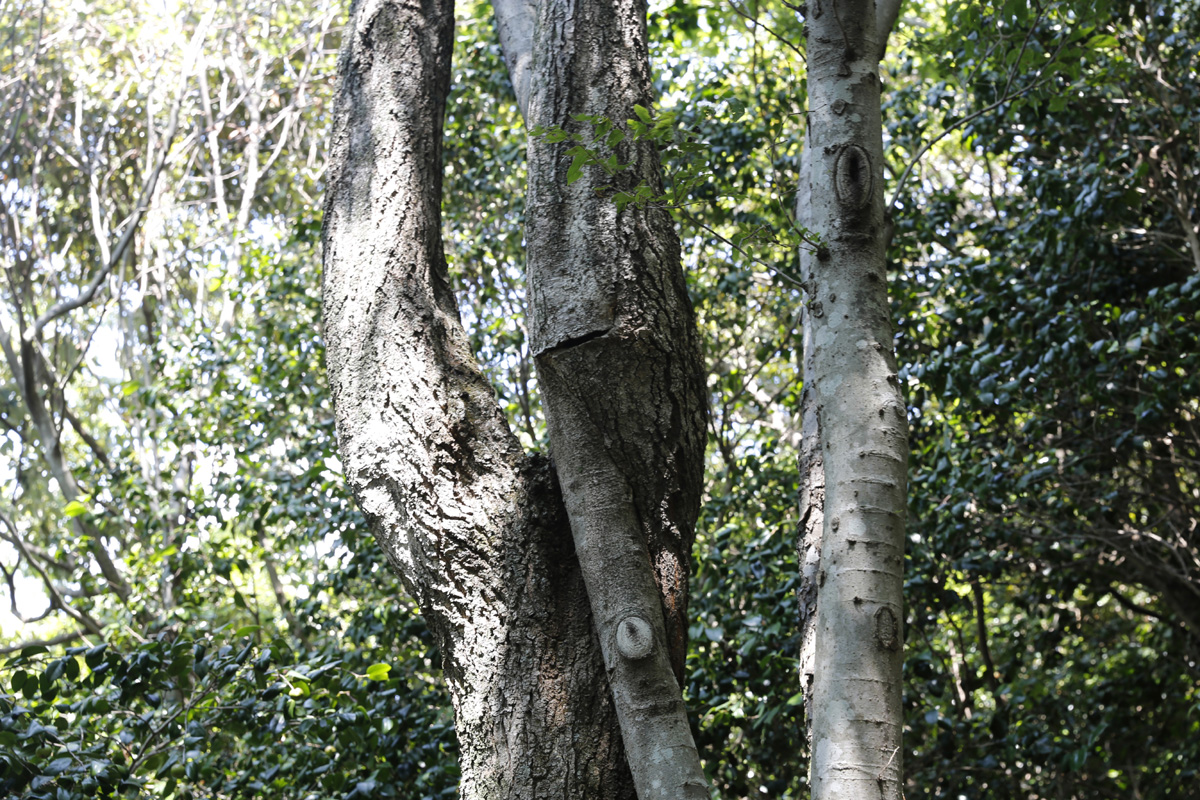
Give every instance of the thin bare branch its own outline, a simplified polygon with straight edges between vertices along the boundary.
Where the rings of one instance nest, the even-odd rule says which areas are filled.
[[[0,646],[0,656],[22,651],[26,648],[39,646],[50,647],[69,643],[86,638],[89,632],[85,629],[66,632],[46,639],[34,639],[8,645]]]
[[[62,610],[91,632],[97,635],[102,635],[102,628],[101,624],[84,611],[74,608],[63,596],[36,558],[25,544],[19,531],[11,520],[5,515],[0,512],[0,520],[9,530],[12,537],[5,537],[14,544],[30,566],[42,581],[50,598],[52,607]]]

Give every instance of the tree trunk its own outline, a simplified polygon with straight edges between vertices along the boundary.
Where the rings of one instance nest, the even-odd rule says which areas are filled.
[[[798,534],[798,563],[800,568],[799,609],[799,673],[804,702],[806,733],[810,754],[812,750],[813,691],[819,587],[818,582],[824,522],[825,481],[815,387],[810,297],[806,291],[802,318],[803,322],[802,374],[804,379],[801,401],[801,439],[799,457],[799,501],[800,523]],[[802,228],[811,228],[811,182],[809,178],[809,165],[814,161],[806,134],[797,194],[796,221]],[[814,254],[806,248],[800,251],[800,276],[812,276]]]
[[[883,194],[883,161],[878,64],[895,7],[877,8],[874,0],[822,0],[809,6],[807,25],[809,106],[804,186],[799,193],[810,198],[800,220],[821,237],[822,246],[802,264],[807,293],[805,375],[808,408],[819,431],[820,453],[806,460],[823,468],[824,501],[819,563],[811,570],[806,557],[803,606],[816,602],[810,717],[811,745],[810,779],[813,800],[901,800],[901,746],[902,582],[907,444],[906,408],[897,378],[885,272],[886,229]]]
[[[468,345],[448,281],[440,231],[442,124],[452,49],[453,9],[450,0],[406,4],[391,0],[355,2],[340,63],[342,81],[336,110],[325,221],[324,317],[328,365],[345,473],[372,530],[417,602],[441,649],[461,747],[461,798],[633,798],[632,786],[587,599],[553,472],[545,461],[523,455]]]
[[[680,690],[688,627],[686,612],[691,548],[702,488],[706,401],[703,361],[672,222],[664,210],[627,207],[622,213],[595,188],[611,184],[628,190],[643,181],[657,187],[661,181],[657,152],[647,143],[624,142],[616,156],[632,168],[613,178],[597,167],[586,169],[582,180],[568,186],[566,144],[530,140],[527,247],[531,350],[535,354],[553,456],[557,467],[638,794],[642,800],[709,797]],[[642,0],[547,0],[538,9],[527,116],[529,124],[571,127],[574,115],[596,115],[624,124],[638,105],[652,105],[644,8]]]
[[[530,142],[527,246],[531,349],[535,355],[553,456],[558,470],[639,798],[705,798],[708,792],[679,691],[687,645],[687,604],[690,553],[702,487],[706,402],[703,362],[672,223],[664,210],[628,207],[621,213],[597,188],[631,189],[642,182],[658,187],[662,179],[656,151],[646,143],[625,142],[617,148],[617,159],[631,168],[612,177],[593,166],[575,184],[568,184],[566,146],[535,138]],[[644,1],[621,0],[581,3],[574,0],[494,0],[498,28],[517,97],[528,126],[556,126],[588,133],[576,115],[605,118],[623,126],[637,105],[652,105]]]

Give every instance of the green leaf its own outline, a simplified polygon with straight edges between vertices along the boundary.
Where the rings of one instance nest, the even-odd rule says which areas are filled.
[[[95,666],[104,660],[104,651],[108,649],[108,641],[103,644],[99,644],[87,651],[87,653],[83,658],[84,662],[90,667],[95,668]]]
[[[643,123],[650,123],[652,118],[650,112],[643,106],[635,104],[633,108],[635,113]]]
[[[367,676],[370,680],[377,681],[386,681],[388,677],[391,668],[389,664],[381,663],[377,663],[368,667],[367,672]]]
[[[64,507],[64,511],[67,516],[73,518],[86,514],[89,510],[88,506],[77,500],[72,500]]]
[[[579,180],[583,174],[583,169],[587,164],[589,160],[589,154],[582,148],[573,148],[583,152],[577,152],[574,156],[567,174],[567,181],[568,185],[572,184]]]

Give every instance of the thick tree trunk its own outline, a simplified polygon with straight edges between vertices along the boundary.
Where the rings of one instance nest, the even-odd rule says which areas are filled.
[[[565,146],[535,139],[530,142],[527,244],[531,347],[535,355],[553,455],[559,474],[638,795],[641,800],[709,797],[678,685],[686,652],[689,561],[702,486],[706,403],[703,363],[672,222],[663,210],[628,207],[621,213],[595,187],[615,183],[621,188],[661,183],[657,154],[649,144],[625,142],[617,157],[632,168],[613,179],[595,167],[580,181],[568,185]],[[652,105],[644,6],[642,0],[545,0],[537,10],[527,116],[529,124],[571,127],[574,114],[596,115],[624,124],[635,104]]]
[[[686,651],[689,561],[701,491],[706,407],[703,362],[672,223],[663,210],[628,207],[623,213],[594,190],[602,184],[629,189],[644,181],[656,186],[662,181],[656,151],[646,144],[623,143],[616,155],[632,168],[612,178],[594,167],[579,182],[568,184],[566,146],[536,139],[530,142],[527,244],[531,347],[535,353],[553,455],[561,478],[574,537],[598,630],[638,796],[643,800],[709,796],[679,690]],[[583,127],[573,120],[577,114],[601,117],[623,125],[637,105],[651,106],[645,4],[639,0],[541,0],[494,0],[498,27],[518,100],[529,126]]]
[[[807,456],[810,478],[817,463],[824,469],[820,556],[806,587],[802,605],[816,603],[810,711],[811,751],[810,776],[813,800],[901,800],[901,733],[902,581],[907,445],[907,414],[897,378],[885,273],[886,232],[883,193],[883,162],[878,65],[887,31],[877,23],[874,0],[825,0],[809,5],[808,30],[809,106],[805,171],[809,204],[801,219],[823,239],[822,248],[802,263],[807,294],[805,370],[807,409],[819,431],[820,453]],[[878,9],[894,20],[894,8]]]
[[[447,278],[440,229],[442,125],[452,46],[453,10],[451,0],[365,0],[355,3],[343,50],[325,219],[325,330],[329,371],[345,473],[371,528],[418,603],[441,648],[461,746],[461,798],[479,798],[632,798],[633,793],[602,659],[561,498],[550,466],[522,454],[468,345]]]

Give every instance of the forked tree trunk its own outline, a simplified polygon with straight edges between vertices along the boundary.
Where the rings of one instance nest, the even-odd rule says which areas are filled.
[[[908,443],[906,409],[897,377],[885,272],[886,229],[884,207],[879,62],[898,5],[870,0],[822,0],[808,4],[808,129],[798,213],[800,222],[822,238],[821,248],[801,261],[806,291],[805,338],[805,481],[802,540],[802,632],[806,647],[802,660],[811,742],[810,780],[813,800],[898,800],[902,797],[901,704],[903,550]]]
[[[325,329],[328,366],[344,467],[350,485],[375,534],[437,638],[454,704],[461,751],[461,798],[632,799],[632,784],[562,500],[549,464],[522,454],[469,347],[447,277],[440,230],[442,120],[449,83],[454,8],[449,0],[366,0],[355,4],[343,51],[325,218]]]

